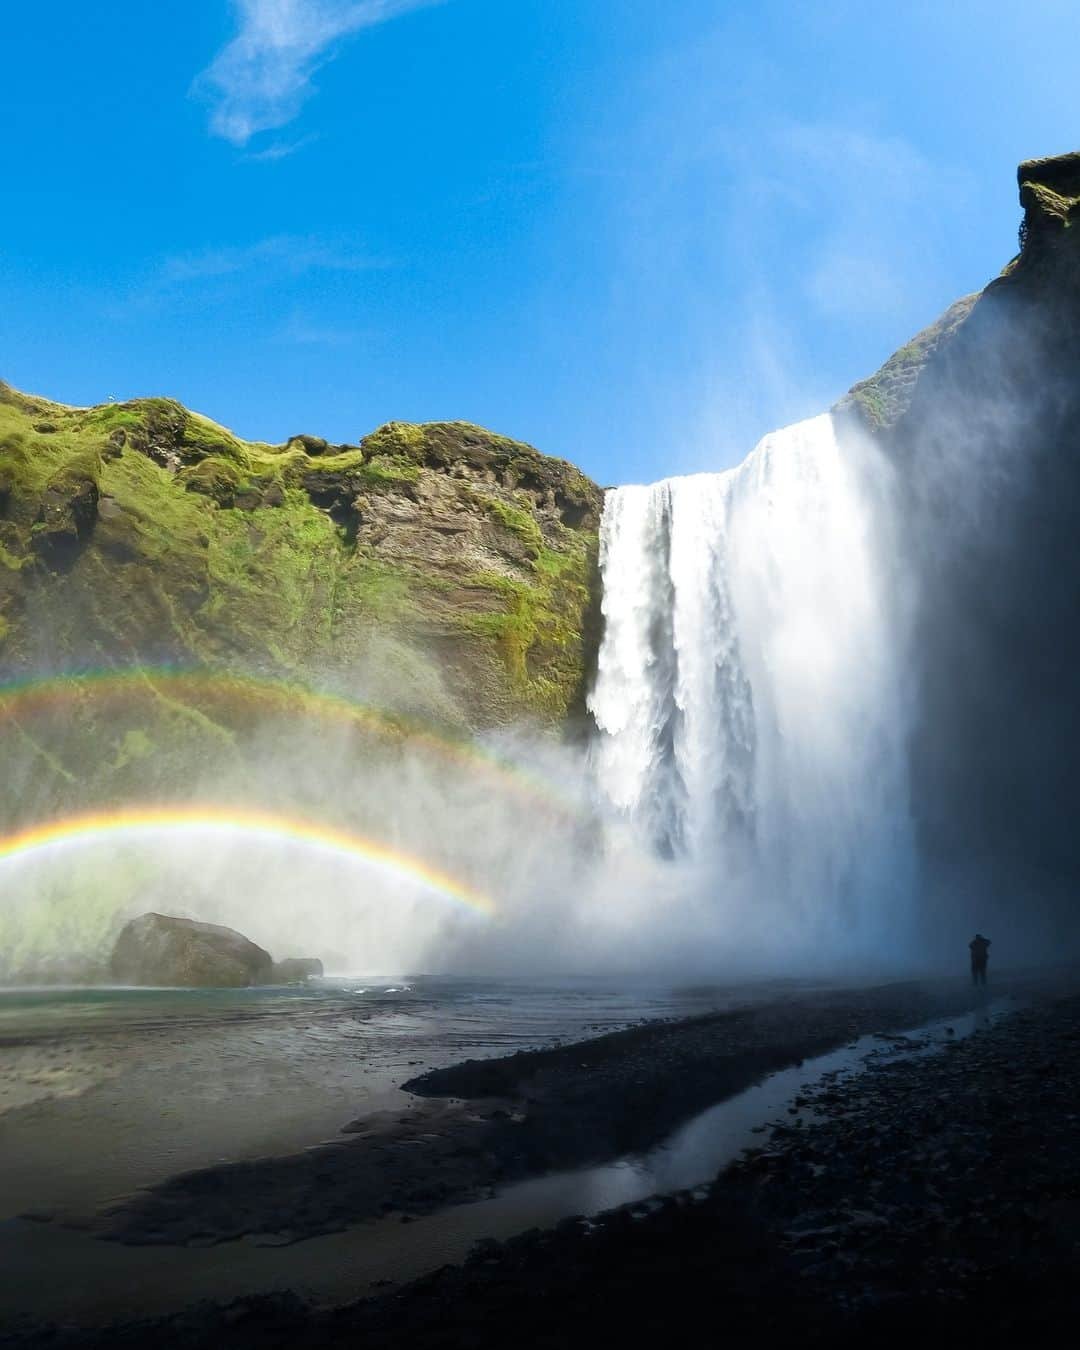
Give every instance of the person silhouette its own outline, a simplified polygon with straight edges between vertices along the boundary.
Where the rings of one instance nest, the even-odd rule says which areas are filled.
[[[977,986],[986,984],[988,955],[991,941],[979,933],[977,933],[969,945],[971,957],[971,963],[972,983]]]

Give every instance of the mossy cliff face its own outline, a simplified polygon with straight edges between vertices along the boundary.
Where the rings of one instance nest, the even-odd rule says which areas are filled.
[[[0,667],[8,679],[25,672],[148,662],[241,666],[307,679],[356,676],[387,688],[398,706],[469,729],[525,720],[557,728],[579,713],[595,638],[595,556],[601,492],[571,465],[466,423],[388,424],[355,446],[335,446],[306,435],[276,446],[243,442],[215,423],[162,398],[78,410],[23,395],[0,383]]]
[[[199,667],[226,673],[216,684],[182,689],[149,675],[109,700],[90,684],[69,690],[54,708],[0,702],[0,748],[6,762],[0,804],[10,821],[89,802],[190,789],[203,775],[235,769],[265,730],[267,709],[228,684],[228,671],[321,686],[403,714],[389,740],[408,740],[410,717],[462,734],[517,722],[563,734],[580,717],[598,632],[595,561],[601,492],[571,465],[466,423],[387,424],[357,445],[332,445],[308,435],[278,445],[252,444],[167,399],[69,409],[0,386],[0,675],[4,682],[90,668]],[[311,709],[283,699],[269,708],[276,729],[295,740]],[[340,750],[340,733],[311,725],[311,753],[323,735]]]
[[[1000,926],[1017,958],[1079,934],[1080,808],[1080,399],[1080,153],[1020,164],[1021,251],[979,295],[962,300],[844,399],[837,410],[871,432],[895,461],[902,486],[902,577],[918,582],[915,645],[918,717],[912,753],[913,803],[931,876],[940,883],[941,905],[956,910],[958,928]]]

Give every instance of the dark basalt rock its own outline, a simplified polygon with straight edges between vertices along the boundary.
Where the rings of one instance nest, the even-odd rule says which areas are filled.
[[[151,912],[130,921],[121,932],[113,949],[110,964],[111,976],[121,982],[140,985],[195,987],[242,987],[271,983],[275,975],[271,955],[238,932],[229,928]]]
[[[90,468],[74,467],[49,483],[42,496],[38,517],[31,536],[32,547],[39,557],[52,567],[62,568],[71,564],[89,538],[97,522],[99,490],[95,472]]]
[[[326,455],[341,455],[357,448],[346,444],[330,444],[325,438],[306,434],[298,434],[289,438],[286,444],[286,451],[299,450],[311,458]]]

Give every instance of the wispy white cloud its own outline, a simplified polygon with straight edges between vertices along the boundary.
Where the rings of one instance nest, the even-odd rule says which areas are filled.
[[[312,322],[300,315],[295,314],[278,328],[276,335],[277,341],[304,347],[338,348],[353,345],[359,341],[370,339],[376,335],[370,330],[334,326],[324,323]]]
[[[876,123],[871,110],[840,103],[831,119],[816,120],[762,103],[760,79],[730,97],[699,71],[695,51],[677,71],[664,72],[663,99],[643,90],[640,114],[589,141],[583,167],[610,216],[613,311],[621,315],[623,361],[631,365],[638,420],[664,437],[673,424],[686,429],[668,467],[684,472],[735,463],[766,430],[826,408],[952,299],[941,265],[942,190],[953,209],[971,188],[963,168],[931,159],[919,144]]]
[[[791,205],[819,224],[804,257],[804,293],[824,316],[856,323],[902,311],[918,277],[928,266],[924,236],[920,246],[919,216],[928,182],[936,181],[935,169],[917,149],[902,138],[842,125],[791,123],[773,132],[775,163],[785,166],[792,188]]]
[[[293,119],[313,92],[314,73],[335,55],[341,40],[411,10],[438,3],[442,0],[233,0],[239,31],[196,79],[193,90],[212,104],[210,131],[243,148],[256,134],[281,127]]]
[[[336,275],[332,290],[355,294],[353,278],[394,266],[393,261],[364,251],[357,243],[346,238],[281,234],[240,245],[215,246],[167,256],[145,266],[117,300],[114,312],[118,315],[139,311],[202,309],[211,306],[267,305],[269,293],[291,297],[309,287],[325,292],[327,280]]]
[[[317,134],[312,133],[294,140],[275,141],[257,151],[253,150],[247,153],[244,158],[253,162],[275,162],[289,157],[298,152],[319,139]]]
[[[247,245],[216,248],[169,257],[161,264],[156,279],[159,286],[166,289],[248,273],[255,272],[267,280],[319,271],[334,272],[360,272],[384,267],[385,262],[346,245],[312,236],[279,235],[266,238]]]

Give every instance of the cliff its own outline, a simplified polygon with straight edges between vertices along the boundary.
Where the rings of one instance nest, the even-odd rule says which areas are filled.
[[[388,810],[389,780],[407,800],[409,829],[430,848],[443,803],[486,791],[488,816],[514,781],[512,773],[484,772],[483,755],[468,745],[473,733],[515,723],[559,737],[579,731],[599,627],[596,560],[601,491],[574,467],[467,423],[387,424],[352,446],[299,435],[280,445],[250,443],[168,399],[148,399],[88,408],[65,407],[0,385],[0,815],[9,826],[122,802],[254,800],[282,811],[357,823],[380,838],[401,838],[402,819]],[[155,875],[134,859],[118,867],[107,849],[55,874],[20,921],[11,910],[0,919],[0,968],[39,971],[63,932],[70,950],[101,953],[117,910],[154,902]]]
[[[961,300],[844,399],[836,411],[870,433],[893,459],[901,486],[901,573],[917,595],[914,630],[916,721],[912,751],[913,807],[920,832],[931,902],[952,914],[958,931],[994,925],[1008,938],[1010,956],[1051,948],[1080,933],[1075,894],[1080,881],[1080,728],[1076,676],[1080,661],[1080,301],[1080,153],[1020,164],[1021,251],[980,294]]]
[[[1042,363],[1062,334],[1075,322],[1080,283],[1080,236],[1071,228],[1080,221],[1080,151],[1064,155],[1023,161],[1017,171],[1020,204],[1025,210],[1019,230],[1020,251],[983,291],[959,299],[938,319],[890,357],[876,374],[856,384],[833,410],[843,415],[852,415],[881,440],[898,445],[913,440],[912,427],[923,419],[949,383],[969,385],[978,398],[994,397],[987,379],[980,380],[972,366],[993,359],[1010,385],[1016,381],[1016,366],[1035,357]],[[1012,345],[1005,330],[1010,324],[1034,322],[1040,333],[1020,333]],[[1037,387],[1040,375],[1029,370],[1023,373]],[[1033,345],[1026,355],[1022,349],[1021,336]],[[1052,358],[1045,371],[1062,364]],[[958,377],[958,368],[966,362],[969,368]]]
[[[168,399],[146,399],[89,408],[65,407],[0,385],[0,668],[8,680],[25,673],[144,663],[240,667],[292,678],[355,682],[358,671],[398,707],[469,729],[523,719],[557,727],[580,712],[595,631],[593,578],[601,491],[571,465],[467,423],[387,424],[355,445],[330,445],[314,436],[297,436],[280,445],[250,443]]]

